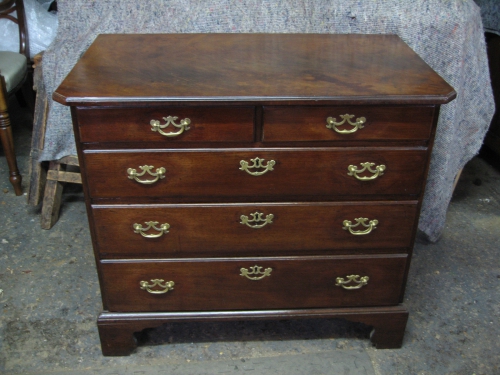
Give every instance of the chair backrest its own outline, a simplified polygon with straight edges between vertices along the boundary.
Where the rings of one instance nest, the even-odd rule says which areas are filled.
[[[19,53],[23,54],[27,57],[27,61],[30,61],[28,32],[26,20],[23,0],[0,0],[0,19],[7,19],[17,24],[19,31],[19,38],[20,44]]]

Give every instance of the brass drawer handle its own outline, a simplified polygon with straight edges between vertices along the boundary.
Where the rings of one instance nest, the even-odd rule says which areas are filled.
[[[153,279],[149,281],[153,284],[149,284],[148,281],[140,281],[140,289],[145,290],[149,293],[154,294],[163,294],[168,292],[169,291],[174,289],[175,282],[171,281],[166,282],[165,283],[163,279]],[[157,290],[153,290],[151,289],[157,286],[164,289]]]
[[[339,115],[342,120],[341,122],[336,122],[336,118],[329,117],[326,119],[327,123],[326,127],[329,129],[334,129],[337,133],[342,134],[348,134],[356,132],[359,129],[363,128],[366,121],[365,117],[356,118],[356,122],[352,122],[351,120],[355,115],[346,114],[344,115]],[[341,130],[337,129],[337,126],[340,126],[346,123],[346,122],[354,128],[346,130]]]
[[[254,266],[250,267],[250,272],[249,270],[245,268],[241,268],[240,271],[241,272],[240,276],[243,276],[251,280],[260,280],[267,276],[271,276],[270,275],[272,271],[272,268],[267,268],[263,271],[260,270],[264,267],[259,266]],[[252,275],[261,275],[259,276],[250,276]]]
[[[358,170],[357,167],[353,165],[348,165],[349,176],[353,176],[357,179],[363,181],[373,180],[378,177],[383,175],[386,168],[384,164],[376,166],[373,170],[372,167],[376,164],[371,162],[359,163],[363,168]],[[367,170],[374,175],[368,176],[361,176],[357,175],[366,171]]]
[[[336,286],[340,286],[343,288],[348,290],[359,289],[368,283],[369,277],[367,276],[360,277],[359,275],[348,275],[350,276],[346,276],[347,280],[344,280],[344,278],[338,277],[336,279]],[[351,282],[357,285],[349,285],[351,286],[345,285],[350,283],[352,283]]]
[[[151,120],[149,124],[153,127],[150,129],[154,132],[158,132],[164,136],[169,137],[175,137],[181,135],[185,131],[190,130],[189,126],[192,121],[188,118],[180,120],[180,124],[175,124],[177,123],[173,122],[179,118],[175,116],[169,116],[162,118],[167,122],[161,126],[160,121],[156,120]],[[170,124],[179,129],[179,131],[166,133],[161,130],[171,125]]]
[[[272,224],[274,216],[273,214],[269,214],[264,218],[261,217],[265,214],[257,212],[256,212],[249,215],[253,218],[249,219],[247,215],[241,215],[240,218],[241,219],[240,224],[242,224],[246,225],[251,228],[256,229],[262,228],[263,227],[268,224]],[[261,224],[257,224],[253,225],[250,223],[256,223],[259,222],[264,222]]]
[[[355,218],[356,224],[353,225],[351,221],[347,220],[344,220],[343,223],[344,227],[342,228],[345,230],[349,230],[350,233],[354,235],[366,235],[373,231],[372,230],[376,229],[376,225],[378,225],[378,220],[374,219],[369,221],[366,225],[366,221],[370,219],[366,218]],[[360,230],[356,231],[352,229],[355,228],[359,226],[360,225],[361,225],[367,228],[366,230]]]
[[[150,221],[144,223],[148,226],[146,228],[142,227],[142,225],[137,223],[133,224],[134,233],[140,233],[143,237],[148,238],[156,238],[160,237],[165,233],[169,233],[168,228],[169,230],[170,226],[168,223],[161,224],[158,228],[156,225],[160,223],[156,221]],[[152,229],[160,233],[157,233],[148,234],[144,232],[146,232],[151,229]]]
[[[133,179],[138,182],[142,184],[152,184],[156,182],[160,179],[165,178],[165,173],[166,171],[164,167],[157,168],[155,172],[152,172],[154,166],[143,165],[138,167],[143,171],[141,173],[137,173],[137,170],[133,168],[127,168],[128,179]],[[147,172],[151,176],[155,177],[155,179],[149,180],[142,180],[138,178],[145,175]]]
[[[263,165],[263,162],[265,159],[258,158],[252,159],[249,160],[254,163],[250,167],[248,162],[243,160],[240,161],[241,168],[240,166],[239,170],[245,171],[252,176],[259,176],[264,174],[268,172],[269,171],[273,171],[274,169],[273,168],[276,163],[274,160],[270,160],[266,165]],[[266,168],[262,171],[257,171],[253,172],[248,169],[252,169],[254,168]]]

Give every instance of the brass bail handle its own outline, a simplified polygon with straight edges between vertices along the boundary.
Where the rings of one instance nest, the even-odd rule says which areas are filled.
[[[346,276],[347,281],[341,277],[337,277],[335,286],[339,286],[345,289],[350,290],[359,289],[368,283],[369,279],[369,277],[368,276],[364,276],[360,277],[359,275],[350,275]]]
[[[160,121],[154,119],[150,121],[150,125],[152,126],[151,131],[160,133],[162,135],[168,137],[176,137],[180,135],[185,131],[190,129],[189,125],[191,124],[191,120],[188,118],[182,119],[179,124],[174,123],[179,117],[175,116],[162,117],[166,122],[164,125],[160,124]],[[171,124],[175,128],[180,129],[173,132],[165,132],[162,130],[170,126]]]
[[[158,228],[159,222],[155,221],[149,221],[144,223],[148,226],[144,227],[140,224],[136,223],[133,224],[134,233],[137,233],[146,238],[156,238],[160,237],[164,234],[169,233],[170,224],[166,223],[161,224]],[[150,229],[159,233],[147,233]]]
[[[356,116],[349,114],[341,115],[339,116],[343,121],[337,122],[336,118],[330,117],[327,118],[326,121],[327,122],[326,127],[335,131],[340,134],[348,134],[356,132],[359,129],[363,128],[366,121],[366,117],[361,117],[357,118],[355,122],[350,120]],[[349,125],[353,127],[350,129],[341,130],[336,127],[339,127],[343,125]]]
[[[165,282],[163,279],[151,279],[150,282],[146,281],[141,281],[139,282],[140,286],[140,289],[145,290],[149,293],[154,294],[162,294],[166,293],[171,290],[175,289],[174,288],[175,283],[172,281]],[[162,288],[160,289],[152,289],[156,287]]]
[[[371,220],[366,225],[366,221],[370,220],[367,218],[355,218],[356,224],[351,224],[353,223],[349,220],[344,220],[343,223],[343,228],[344,230],[348,230],[351,234],[356,235],[366,235],[370,233],[375,229],[379,222],[375,219]],[[360,225],[368,229],[363,230],[353,230],[353,228],[360,226]]]
[[[240,271],[240,276],[246,277],[247,279],[255,281],[260,280],[267,276],[271,276],[272,268],[266,268],[263,272],[262,270],[263,266],[254,265],[256,266],[249,267],[249,269],[245,268],[241,268]],[[258,276],[253,276],[253,275],[257,275]]]
[[[250,165],[248,161],[242,160],[240,162],[240,166],[239,170],[245,171],[249,174],[253,176],[261,176],[269,171],[273,171],[276,163],[274,160],[269,160],[266,164],[262,163],[266,160],[258,157],[249,160],[254,164]],[[251,171],[251,169],[258,169],[255,171]]]
[[[246,225],[251,228],[255,229],[259,229],[262,228],[268,224],[272,224],[273,222],[274,216],[273,214],[269,214],[264,217],[266,218],[262,218],[264,214],[257,211],[258,212],[252,213],[250,213],[251,219],[249,219],[249,217],[245,215],[241,215],[240,218],[240,224]]]
[[[386,166],[382,164],[375,166],[375,164],[371,162],[359,163],[364,168],[359,169],[354,165],[349,165],[347,175],[352,176],[361,181],[367,181],[376,179],[378,177],[383,175],[385,170],[386,170]],[[365,170],[373,174],[370,176],[360,176]],[[371,167],[376,166],[374,168]]]
[[[139,174],[136,169],[132,168],[127,168],[127,174],[129,179],[132,179],[141,184],[149,185],[155,183],[161,179],[165,178],[166,169],[163,167],[158,168],[153,172],[154,166],[143,165],[138,167],[143,171]],[[142,179],[138,178],[145,175],[146,173],[150,176],[155,177],[154,179]]]

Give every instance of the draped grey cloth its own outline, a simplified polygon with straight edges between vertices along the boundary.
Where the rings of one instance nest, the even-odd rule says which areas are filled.
[[[384,0],[370,1],[348,0],[209,0],[200,1],[186,0],[102,0],[96,1],[58,0],[59,27],[56,38],[43,57],[43,85],[50,96],[98,34],[111,33],[328,33],[397,34],[458,92],[457,100],[442,106],[419,228],[434,242],[439,238],[444,227],[447,208],[451,198],[454,178],[459,170],[478,152],[494,112],[494,107],[479,7],[471,0]],[[47,122],[45,145],[40,160],[53,160],[76,153],[69,109],[51,100]]]
[[[500,35],[500,0],[474,0],[476,4],[480,6],[484,30],[493,33]]]

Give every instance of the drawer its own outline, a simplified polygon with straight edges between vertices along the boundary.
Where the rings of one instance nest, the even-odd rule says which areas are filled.
[[[319,200],[317,196],[353,196],[364,197],[395,194],[416,196],[422,191],[427,155],[427,149],[328,148],[322,149],[293,148],[272,150],[268,149],[195,151],[185,150],[157,151],[85,151],[84,156],[90,196],[95,198],[142,197],[169,199],[197,198],[199,202],[208,198],[212,201],[219,198],[239,199],[253,202],[257,196],[261,199],[285,200],[289,198]],[[364,163],[374,163],[365,169]],[[357,177],[368,178],[362,181]]]
[[[76,114],[79,127],[80,142],[162,142],[168,144],[176,142],[254,142],[254,107],[160,107],[158,108],[78,108]],[[150,121],[158,121],[159,127],[154,128]],[[189,119],[189,125],[183,126],[182,120]],[[168,119],[169,115],[173,119]]]
[[[335,107],[295,107],[272,106],[264,108],[263,142],[298,141],[345,141],[362,140],[379,141],[402,140],[426,140],[430,138],[433,120],[434,108],[430,106],[420,107],[349,106]]]
[[[353,203],[312,203],[226,204],[212,205],[192,204],[170,205],[92,205],[92,212],[97,244],[101,255],[116,254],[123,256],[151,256],[176,257],[237,254],[241,256],[267,254],[271,255],[295,252],[333,251],[367,249],[396,249],[401,250],[410,248],[417,217],[417,202],[357,202]],[[347,219],[351,225],[345,223]]]
[[[118,261],[101,261],[100,266],[103,285],[103,298],[106,309],[113,312],[152,311],[185,311],[255,309],[307,308],[393,305],[398,303],[402,289],[407,257],[403,255],[384,256],[255,258],[216,259],[137,261],[126,260]],[[348,280],[351,275],[358,275]],[[344,289],[353,287],[358,289]]]

